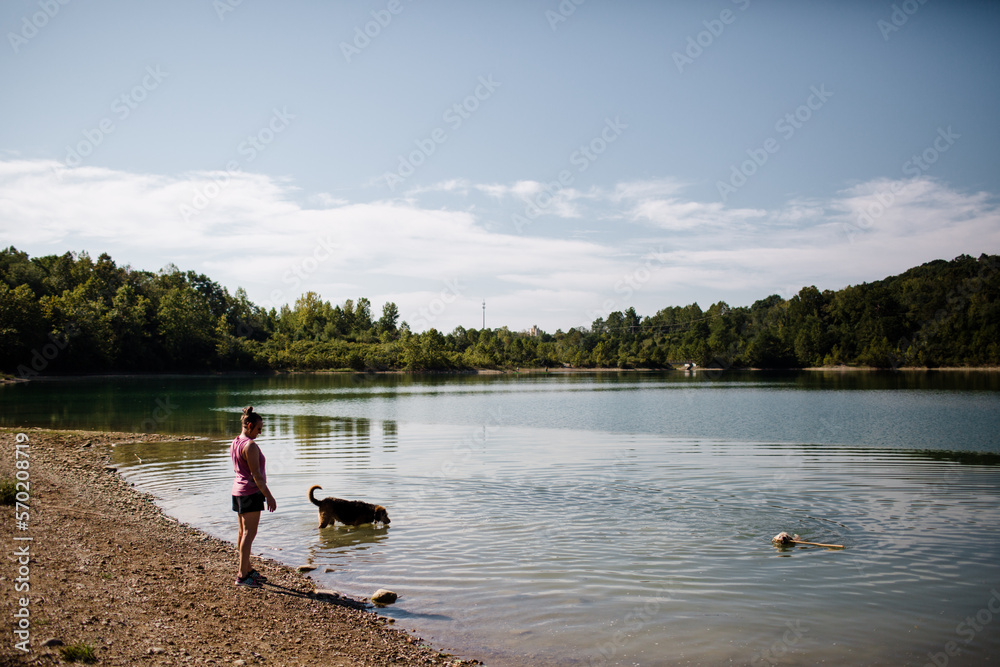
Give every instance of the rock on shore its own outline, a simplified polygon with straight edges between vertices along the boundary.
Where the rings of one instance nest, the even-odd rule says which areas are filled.
[[[371,599],[372,603],[382,606],[392,604],[398,599],[398,595],[394,592],[386,589],[380,589],[371,595]]]

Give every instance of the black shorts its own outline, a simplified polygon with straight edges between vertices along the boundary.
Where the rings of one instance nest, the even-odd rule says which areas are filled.
[[[255,512],[263,512],[265,505],[265,497],[260,491],[248,496],[232,496],[232,510],[241,514]]]

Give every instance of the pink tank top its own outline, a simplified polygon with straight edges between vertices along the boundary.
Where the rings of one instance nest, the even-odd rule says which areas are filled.
[[[232,496],[248,496],[257,493],[259,489],[253,480],[249,466],[243,454],[245,448],[252,440],[241,434],[231,442],[230,453],[235,474],[232,490]],[[266,484],[265,457],[262,451],[259,450],[259,469],[261,478]]]

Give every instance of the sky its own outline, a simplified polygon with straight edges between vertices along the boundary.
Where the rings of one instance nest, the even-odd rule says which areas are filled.
[[[155,272],[170,265],[206,274],[232,292],[242,286],[257,305],[281,307],[311,290],[335,304],[368,297],[376,317],[390,300],[414,331],[481,327],[565,331],[632,306],[641,316],[689,303],[745,306],[774,293],[789,298],[806,285],[832,290],[893,275],[928,261],[1000,251],[1000,3],[949,1],[716,0],[685,2],[578,0],[404,0],[342,1],[188,0],[152,1],[6,0],[1,4],[0,243],[36,255],[108,252],[118,264]]]

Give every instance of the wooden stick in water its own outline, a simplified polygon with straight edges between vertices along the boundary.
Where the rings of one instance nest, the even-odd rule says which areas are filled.
[[[845,547],[842,545],[824,544],[820,543],[810,542],[798,540],[791,540],[792,543],[798,544],[802,544],[818,546],[832,548],[837,548],[842,549]]]

